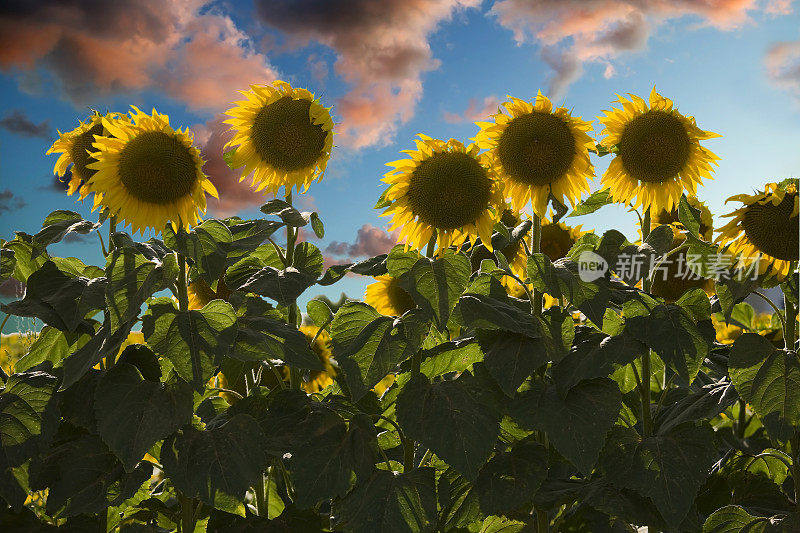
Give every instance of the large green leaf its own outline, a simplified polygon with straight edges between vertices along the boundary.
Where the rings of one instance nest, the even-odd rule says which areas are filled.
[[[55,366],[60,366],[62,360],[66,358],[69,354],[84,345],[91,337],[90,335],[74,333],[67,333],[50,326],[44,326],[26,354],[14,366],[15,372],[24,372],[45,361],[49,361]]]
[[[259,268],[239,268],[234,271],[228,271],[225,278],[227,286],[231,289],[243,292],[252,292],[272,299],[282,305],[290,305],[309,287],[315,284],[317,279],[313,273],[302,271],[294,267],[288,267],[281,270],[271,266],[266,266]],[[236,264],[238,265],[245,262],[248,258]]]
[[[71,233],[82,234],[87,234],[101,225],[83,219],[81,215],[73,211],[63,210],[57,210],[50,213],[45,219],[42,224],[42,229],[33,236],[32,243],[34,247],[32,257],[33,258],[44,252],[47,246],[61,241],[64,237]]]
[[[397,419],[407,436],[421,443],[470,480],[475,480],[481,467],[489,456],[499,432],[500,413],[495,398],[467,371],[454,381],[431,382],[422,374],[413,376],[403,389],[397,399]]]
[[[464,528],[474,522],[483,518],[477,493],[472,484],[453,468],[447,468],[439,477],[437,481],[437,494],[440,511],[439,516],[440,530],[449,531],[454,528]]]
[[[237,318],[237,332],[235,344],[229,356],[242,361],[259,361],[267,359],[279,359],[293,367],[314,370],[325,370],[317,355],[312,350],[305,335],[295,327],[284,322],[273,318],[249,313],[245,313]]]
[[[572,213],[569,214],[568,217],[580,216],[592,213],[604,206],[614,202],[608,189],[604,189],[595,192],[588,196],[586,199],[576,206]]]
[[[181,227],[176,233],[169,223],[164,231],[164,239],[166,245],[190,259],[200,275],[206,282],[210,284],[218,280],[223,273],[227,263],[227,253],[233,242],[233,237],[229,228],[223,223],[214,219],[208,219],[187,233]]]
[[[12,375],[0,394],[0,442],[2,449],[0,464],[3,468],[19,465],[45,447],[58,424],[58,413],[53,397],[57,382],[55,377],[47,373],[39,371],[31,371]]]
[[[132,471],[152,445],[168,436],[191,420],[193,408],[192,392],[188,384],[176,376],[164,383],[145,380],[137,368],[129,363],[119,363],[109,370],[97,385],[94,404],[98,433],[111,450],[118,456],[127,471]]]
[[[198,392],[202,392],[207,382],[221,362],[224,356],[228,354],[236,338],[236,315],[231,305],[221,300],[213,300],[201,309],[180,312],[170,298],[158,298],[151,301],[148,311],[143,318],[142,331],[148,344],[158,353],[168,358],[173,364],[178,375],[193,386]]]
[[[255,419],[245,414],[237,414],[215,428],[201,431],[189,426],[177,435],[170,436],[161,447],[161,460],[166,474],[177,489],[189,498],[198,498],[204,503],[222,510],[235,511],[241,504],[248,488],[252,486],[267,466],[267,457],[260,447],[265,436]]]
[[[738,393],[756,412],[772,438],[780,440],[787,440],[793,436],[800,421],[800,362],[795,352],[777,349],[763,336],[751,333],[745,333],[736,340],[731,349],[729,363],[729,373]]]
[[[415,310],[397,319],[381,315],[368,323],[344,349],[337,351],[336,356],[338,362],[345,374],[345,378],[353,400],[358,401],[401,362],[407,359],[420,349],[424,337],[427,333],[428,325],[421,311]]]
[[[674,528],[682,522],[693,502],[700,486],[708,475],[708,471],[717,459],[713,430],[705,423],[688,422],[644,439],[634,430],[617,426],[610,434],[600,462],[609,480],[619,487],[628,488],[652,499],[667,524]]]
[[[530,504],[536,491],[547,476],[548,464],[548,450],[542,445],[533,441],[524,441],[514,445],[510,451],[497,454],[481,469],[475,485],[479,498],[481,510],[488,515],[495,514],[506,514],[525,506],[530,510]]]
[[[343,277],[346,273],[351,272],[361,275],[375,277],[387,274],[387,254],[380,254],[380,255],[358,262],[333,265],[328,268],[323,276],[317,283],[323,286],[331,285]]]
[[[46,510],[51,516],[58,513],[62,516],[72,516],[104,512],[107,507],[117,505],[132,496],[151,475],[152,467],[146,463],[141,463],[131,474],[126,474],[122,465],[97,435],[80,433],[66,433],[57,438],[48,452],[39,461],[32,463],[30,479],[31,488],[39,490],[48,488]]]
[[[660,410],[654,421],[659,432],[664,432],[684,422],[710,419],[716,416],[735,403],[738,398],[733,385],[728,380],[723,380],[706,385],[671,405],[667,402]]]
[[[106,289],[105,297],[112,329],[118,328],[121,324],[137,318],[140,312],[141,306],[155,293],[165,288],[173,282],[172,276],[177,273],[156,258],[149,259],[132,247],[125,247],[114,250],[107,260],[106,271],[108,282]]]
[[[104,358],[115,358],[122,344],[127,338],[131,330],[133,322],[125,322],[118,328],[112,331],[110,320],[106,321],[93,336],[62,362],[63,374],[60,390],[65,390],[81,379],[81,377]]]
[[[352,492],[342,499],[336,525],[351,533],[425,533],[434,531],[436,523],[436,503],[435,470],[431,468],[421,468],[405,474],[397,474],[381,470],[375,471],[370,479],[363,483],[359,483]]]
[[[751,515],[740,506],[732,505],[728,505],[717,510],[707,518],[703,526],[703,533],[738,533],[742,532],[753,533],[763,533],[770,520],[770,518]]]
[[[556,450],[588,476],[596,463],[607,434],[616,421],[622,402],[621,394],[615,382],[607,378],[596,378],[583,381],[570,389],[565,398],[561,399],[556,386],[537,381],[529,390],[519,395],[511,405],[511,416],[525,428],[546,432]]]
[[[646,348],[643,344],[629,335],[625,334],[614,336],[609,336],[593,330],[580,340],[563,360],[553,367],[552,374],[559,393],[562,397],[566,397],[567,391],[582,380],[598,377],[606,377],[611,374],[617,365],[626,365],[645,352]]]
[[[353,473],[357,475],[360,481],[368,476],[373,469],[377,453],[377,446],[375,428],[367,416],[362,413],[353,418],[348,425],[334,411],[321,409],[312,413],[303,423],[302,431],[304,439],[293,447],[291,465],[296,492],[295,503],[302,508],[312,506],[322,500],[344,495],[350,487]]]
[[[652,349],[689,384],[697,374],[703,361],[708,354],[714,339],[714,331],[709,320],[696,323],[688,312],[679,306],[671,304],[661,304],[650,310],[650,314],[625,318],[625,331]]]
[[[85,316],[91,311],[105,308],[103,299],[106,283],[105,278],[90,279],[83,277],[71,277],[63,272],[51,261],[46,261],[42,267],[28,277],[24,299],[0,305],[0,309],[7,313],[19,316],[40,318],[45,324],[70,332],[93,333],[93,329]]]
[[[541,336],[540,329],[535,317],[517,307],[507,298],[503,300],[480,294],[465,294],[459,299],[458,308],[464,321],[467,326],[478,329],[497,330],[512,332],[535,339]]]
[[[398,283],[412,298],[417,305],[433,316],[438,329],[443,330],[448,322],[451,313],[459,298],[468,284],[471,271],[470,262],[466,255],[448,250],[441,256],[435,259],[421,258],[407,271],[398,278]]]
[[[543,339],[533,339],[521,334],[498,330],[479,330],[477,335],[481,349],[485,355],[485,366],[507,396],[513,397],[519,387],[532,372],[548,361],[548,353]]]

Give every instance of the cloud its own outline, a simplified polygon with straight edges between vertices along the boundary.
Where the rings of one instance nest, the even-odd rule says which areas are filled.
[[[36,137],[46,139],[51,139],[51,134],[49,121],[44,121],[38,124],[31,121],[23,111],[17,109],[8,111],[0,121],[0,127],[12,133],[25,137]]]
[[[800,103],[800,41],[787,41],[773,44],[767,51],[764,57],[764,63],[766,68],[768,79],[777,87],[787,91],[794,97],[797,103]]]
[[[498,98],[494,96],[487,96],[479,103],[477,99],[470,99],[467,108],[462,114],[444,111],[443,118],[446,122],[451,123],[472,122],[476,121],[487,120],[490,114],[497,114],[500,103]]]
[[[10,212],[24,208],[27,204],[27,202],[18,196],[17,196],[9,189],[7,188],[0,192],[0,213]]]
[[[338,54],[333,70],[350,85],[348,92],[336,102],[335,112],[342,118],[337,143],[355,148],[389,144],[398,126],[409,121],[422,94],[422,74],[438,67],[439,63],[433,56],[428,39],[441,22],[448,20],[458,11],[479,5],[482,0],[386,0],[379,2],[372,0],[256,0],[256,12],[261,21],[285,34],[290,47],[301,47],[313,41],[329,46]]]
[[[398,231],[390,233],[369,224],[364,224],[357,232],[355,242],[351,243],[336,241],[329,243],[324,252],[337,256],[343,256],[349,259],[355,259],[361,257],[372,257],[383,253],[387,253],[397,242]]]
[[[254,51],[246,34],[238,29],[231,18],[206,8],[207,0],[118,0],[114,2],[103,0],[44,0],[35,2],[4,2],[0,8],[0,67],[4,70],[33,71],[41,66],[52,75],[63,95],[77,105],[90,103],[105,95],[156,89],[197,109],[218,110],[236,97],[234,90],[252,83],[272,81],[276,76],[265,56]]]
[[[652,32],[664,21],[690,16],[700,20],[700,25],[713,27],[723,30],[731,30],[750,22],[750,13],[759,9],[774,16],[791,12],[793,0],[772,0],[764,2],[757,0],[498,0],[490,11],[504,28],[511,30],[517,43],[536,42],[541,46],[540,53],[543,60],[554,69],[548,92],[551,97],[557,99],[564,95],[569,85],[581,76],[585,63],[598,63],[605,65],[604,76],[609,77],[615,73],[613,61],[621,55],[644,49]]]

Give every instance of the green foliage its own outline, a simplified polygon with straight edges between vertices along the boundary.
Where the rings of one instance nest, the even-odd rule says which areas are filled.
[[[325,229],[317,213],[300,212],[289,201],[272,200],[262,208],[267,220],[209,219],[188,231],[165,227],[162,238],[140,243],[124,232],[113,232],[103,267],[49,255],[48,246],[71,234],[101,229],[68,210],[51,213],[40,232],[0,242],[0,278],[27,283],[25,297],[3,304],[4,312],[36,319],[43,327],[7,365],[0,405],[0,530],[172,531],[524,532],[548,525],[549,531],[628,531],[646,525],[653,531],[794,531],[799,525],[794,486],[800,445],[800,361],[778,342],[782,316],[760,317],[743,299],[764,281],[720,282],[712,299],[698,288],[669,303],[610,273],[590,281],[580,276],[580,255],[589,250],[613,266],[628,251],[649,260],[673,249],[673,228],[659,225],[643,243],[632,244],[617,230],[581,236],[567,256],[556,260],[530,252],[524,274],[498,251],[514,243],[527,246],[531,220],[511,228],[496,223],[492,240],[496,254],[476,266],[469,257],[485,247],[478,240],[428,257],[398,244],[387,254],[325,269],[323,254],[314,244],[294,240],[302,226],[322,237]],[[312,297],[301,316],[297,298],[349,276],[385,276],[394,277],[416,306],[399,317],[386,316],[365,302]],[[718,252],[699,235],[699,215],[683,198],[677,209],[690,251]],[[745,332],[731,345],[717,343],[717,318]],[[594,193],[571,214],[578,216],[610,203],[607,193]],[[506,288],[521,281],[553,305],[543,311],[523,293]],[[795,277],[783,282],[784,291],[797,290]],[[286,229],[290,238],[284,243],[274,238]]]

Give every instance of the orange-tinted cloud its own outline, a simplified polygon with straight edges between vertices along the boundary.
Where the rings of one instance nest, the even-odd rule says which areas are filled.
[[[789,92],[793,95],[797,102],[800,103],[800,41],[789,41],[785,42],[779,42],[772,45],[765,54],[764,61],[768,77],[774,85]]]
[[[383,253],[387,253],[398,242],[397,237],[397,232],[388,233],[384,230],[369,224],[364,224],[357,232],[356,238],[353,243],[333,241],[325,248],[325,252],[337,256],[343,256],[351,260],[366,257],[372,257]]]
[[[498,98],[494,96],[487,96],[480,102],[476,99],[470,99],[467,109],[462,114],[444,111],[443,118],[446,122],[451,123],[472,122],[476,121],[487,120],[491,114],[497,114],[500,103]]]
[[[238,29],[230,18],[205,8],[205,0],[43,0],[35,2],[5,2],[0,9],[0,68],[30,70],[40,66],[52,73],[64,95],[77,104],[90,104],[98,97],[106,94],[156,89],[197,109],[220,109],[236,98],[235,90],[251,83],[270,81],[276,77],[265,56],[253,50],[246,35]]]
[[[615,72],[613,60],[623,53],[643,50],[650,35],[659,24],[667,20],[690,16],[699,19],[701,25],[712,26],[722,30],[731,30],[749,22],[751,11],[762,10],[773,15],[791,13],[792,0],[769,0],[765,2],[758,0],[500,0],[494,3],[491,12],[503,26],[512,31],[516,42],[536,41],[542,45],[542,58],[555,70],[550,82],[549,95],[554,98],[560,98],[571,83],[581,76],[583,64],[593,62],[605,65],[605,75],[610,78]]]
[[[357,148],[372,145],[384,145],[390,143],[398,125],[409,121],[422,94],[421,74],[438,67],[439,62],[433,58],[428,39],[442,21],[448,20],[459,10],[480,5],[480,0],[348,0],[256,0],[257,13],[264,23],[281,31],[286,35],[290,46],[298,47],[313,41],[329,46],[338,54],[333,71],[351,85],[348,93],[337,101],[335,111],[342,119],[336,143]]]

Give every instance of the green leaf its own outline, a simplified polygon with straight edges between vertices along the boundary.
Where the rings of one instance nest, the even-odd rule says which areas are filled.
[[[32,237],[19,233],[16,237],[10,241],[5,242],[2,247],[3,251],[3,267],[5,270],[4,276],[12,266],[9,258],[13,253],[13,272],[10,276],[23,283],[27,282],[29,276],[41,268],[48,259],[47,253],[33,256]]]
[[[422,257],[418,251],[414,249],[408,249],[402,244],[398,244],[393,247],[388,254],[387,259],[387,269],[390,276],[398,278],[410,270]]]
[[[485,364],[488,371],[495,379],[507,396],[513,397],[519,387],[531,373],[548,361],[548,354],[542,339],[532,339],[521,334],[497,330],[479,330],[477,335],[481,349],[485,355]]]
[[[342,499],[336,526],[354,533],[426,533],[435,531],[436,512],[435,470],[431,468],[420,468],[405,474],[397,474],[381,470],[375,471],[370,479],[363,483],[359,483],[352,492]]]
[[[107,262],[106,273],[108,280],[105,297],[112,329],[116,329],[122,324],[131,320],[138,318],[142,305],[156,292],[165,288],[172,283],[171,275],[162,263],[156,259],[149,259],[130,247],[114,249]]]
[[[672,227],[667,224],[660,225],[653,229],[645,240],[644,244],[650,245],[657,255],[662,255],[672,250],[674,235]]]
[[[30,347],[27,354],[14,364],[14,372],[24,372],[46,361],[50,361],[54,367],[60,366],[62,360],[82,346],[90,339],[91,335],[72,333],[66,333],[51,326],[44,326]]]
[[[41,230],[33,236],[33,252],[31,256],[32,259],[44,252],[47,246],[61,241],[67,235],[71,233],[83,234],[87,234],[101,225],[83,219],[81,215],[73,211],[63,210],[57,210],[50,213],[43,222]]]
[[[286,225],[294,227],[302,227],[309,223],[311,216],[310,212],[301,212],[296,209],[290,204],[283,200],[277,199],[272,199],[265,204],[259,209],[265,214],[278,216]]]
[[[341,279],[346,273],[350,272],[361,275],[375,277],[387,274],[386,262],[387,258],[387,254],[381,254],[377,256],[355,263],[349,263],[333,265],[328,268],[323,276],[317,283],[323,286],[331,285]]]
[[[488,515],[495,514],[508,514],[527,504],[528,509],[535,493],[547,476],[548,466],[548,450],[542,445],[531,440],[515,444],[510,451],[497,454],[481,469],[475,487],[479,496],[481,510]]]
[[[237,327],[238,331],[234,347],[229,356],[240,361],[261,361],[267,359],[278,359],[293,367],[305,369],[321,371],[325,368],[311,348],[305,335],[295,327],[282,321],[268,317],[247,313],[237,318]]]
[[[306,305],[307,314],[314,324],[318,327],[325,327],[327,324],[327,329],[330,329],[329,325],[331,320],[333,319],[333,313],[326,303],[321,300],[315,299],[310,299]]]
[[[57,379],[53,376],[39,370],[11,375],[0,395],[0,444],[2,448],[0,458],[1,469],[20,465],[46,447],[50,438],[58,425],[58,412],[53,400]]]
[[[708,471],[717,459],[713,430],[706,424],[697,424],[690,422],[649,437],[643,438],[630,428],[615,427],[609,437],[600,461],[609,480],[619,487],[632,489],[642,495],[651,498],[666,522],[672,528],[676,528],[683,520],[690,508],[701,485],[708,475]]]
[[[689,204],[685,194],[681,196],[678,207],[678,218],[682,225],[689,231],[690,235],[697,239],[700,239],[699,231],[701,223],[701,211]]]
[[[82,277],[73,278],[60,271],[52,261],[47,261],[43,266],[28,277],[24,299],[0,305],[4,312],[18,316],[33,317],[39,318],[47,324],[63,331],[87,333],[93,333],[93,329],[85,317],[90,311],[102,309],[105,305],[103,299],[105,284],[105,278],[90,279]]]
[[[769,518],[751,515],[740,506],[732,505],[728,505],[717,510],[708,517],[703,526],[703,533],[738,533],[742,532],[753,533],[761,533],[765,531],[765,527],[770,522]]]
[[[738,397],[733,386],[729,381],[724,380],[703,386],[699,391],[694,392],[672,404],[663,406],[654,422],[660,433],[666,432],[680,424],[689,421],[699,421],[713,418],[735,403]]]
[[[403,389],[397,399],[397,420],[407,436],[423,444],[439,457],[461,473],[468,479],[475,480],[481,467],[489,456],[499,432],[500,413],[494,397],[469,372],[464,372],[456,380],[431,383],[424,375],[413,376]]]
[[[581,216],[592,213],[604,206],[613,203],[613,200],[608,189],[603,189],[593,193],[582,202],[576,206],[572,213],[570,213],[567,217]]]
[[[259,268],[240,268],[236,270],[230,270],[226,273],[225,280],[228,287],[232,290],[240,291],[245,293],[250,292],[270,298],[282,305],[292,305],[305,290],[316,283],[316,277],[311,273],[301,271],[294,267],[288,267],[282,270],[269,266]]]
[[[453,468],[448,468],[438,478],[437,493],[440,510],[439,517],[440,530],[449,531],[455,528],[464,528],[472,523],[484,519],[481,511],[477,493],[473,488],[473,484],[468,481]]]
[[[316,236],[320,239],[324,238],[325,232],[323,223],[316,212],[312,212],[310,216],[310,221],[314,232]]]
[[[361,413],[351,420],[349,430],[343,419],[331,410],[316,410],[303,422],[302,433],[305,438],[292,449],[292,459],[290,464],[296,489],[295,502],[301,508],[310,507],[322,500],[343,496],[351,486],[353,471],[360,479],[367,477],[373,469],[377,448],[375,429],[368,416]]]
[[[529,390],[517,396],[510,406],[510,414],[522,427],[545,432],[555,448],[584,474],[590,474],[598,458],[607,434],[616,421],[622,402],[621,394],[615,382],[607,378],[598,378],[584,381],[571,388],[563,400],[554,385],[546,385],[540,381],[535,382]]]
[[[560,396],[564,398],[570,389],[583,380],[592,378],[609,376],[617,366],[626,365],[645,352],[647,348],[640,342],[629,335],[625,334],[614,336],[609,336],[599,332],[591,332],[572,348],[569,354],[552,369],[553,378]]]
[[[200,275],[207,283],[211,284],[217,281],[224,272],[227,261],[227,253],[233,242],[233,237],[231,231],[224,223],[214,219],[209,219],[187,232],[181,228],[176,233],[169,223],[164,230],[164,240],[166,245],[190,259]]]
[[[131,330],[132,322],[128,322],[122,325],[117,329],[112,331],[109,321],[106,321],[88,341],[62,361],[63,376],[59,391],[67,389],[75,383],[94,366],[104,358],[116,356],[122,344],[127,338]]]
[[[459,299],[458,308],[465,324],[469,327],[479,329],[509,331],[534,339],[541,337],[539,325],[536,320],[531,314],[520,309],[512,304],[509,299],[501,300],[479,294],[465,294]]]
[[[230,150],[223,152],[223,159],[225,163],[231,170],[234,170],[238,167],[234,167],[234,157],[237,150],[235,147]]]
[[[293,266],[311,278],[315,280],[321,276],[324,268],[323,264],[324,260],[323,256],[319,249],[313,244],[306,242],[301,242],[295,248],[293,262]]]
[[[752,409],[756,412],[772,438],[783,441],[787,440],[793,436],[796,428],[800,423],[800,363],[795,352],[775,348],[769,340],[759,334],[745,333],[735,340],[730,352],[729,371],[732,381],[742,399],[749,403]]]
[[[400,363],[410,357],[420,349],[423,339],[429,328],[421,312],[417,310],[397,319],[381,315],[368,323],[344,349],[336,351],[336,357],[340,367],[344,370],[345,378],[353,400],[358,401]]]
[[[669,304],[661,304],[652,309],[648,315],[630,317],[626,318],[625,331],[652,349],[689,384],[694,379],[714,340],[714,331],[709,319],[696,324],[691,315],[677,305]]]
[[[48,488],[46,510],[49,515],[71,516],[104,512],[110,506],[118,505],[134,495],[141,485],[151,477],[152,467],[146,463],[142,463],[131,474],[126,474],[121,464],[97,435],[76,433],[63,435],[57,438],[53,445],[40,461],[32,463],[30,478],[32,488],[36,490]]]
[[[526,527],[526,522],[511,519],[501,516],[488,516],[483,522],[478,533],[522,533]]]
[[[188,497],[200,499],[204,503],[219,509],[234,512],[244,499],[245,493],[267,467],[267,458],[260,445],[265,436],[255,419],[245,414],[236,414],[220,426],[200,431],[189,425],[181,433],[168,437],[161,448],[161,460],[165,472],[176,488]]]
[[[399,276],[397,284],[409,294],[417,305],[433,316],[438,329],[443,330],[448,322],[451,313],[459,298],[468,284],[471,271],[470,261],[466,255],[448,250],[441,256],[435,259],[421,258],[406,272]]]
[[[179,312],[171,298],[156,298],[151,301],[148,311],[143,318],[142,331],[147,342],[155,351],[170,360],[179,376],[189,383],[200,393],[204,390],[205,385],[221,362],[224,356],[228,354],[236,338],[236,316],[231,305],[221,300],[213,300],[200,310]]]
[[[156,442],[165,438],[192,419],[193,401],[191,387],[176,376],[164,383],[145,380],[135,366],[125,363],[118,363],[106,373],[97,385],[94,404],[98,434],[121,461],[127,472],[132,471],[146,453]]]

